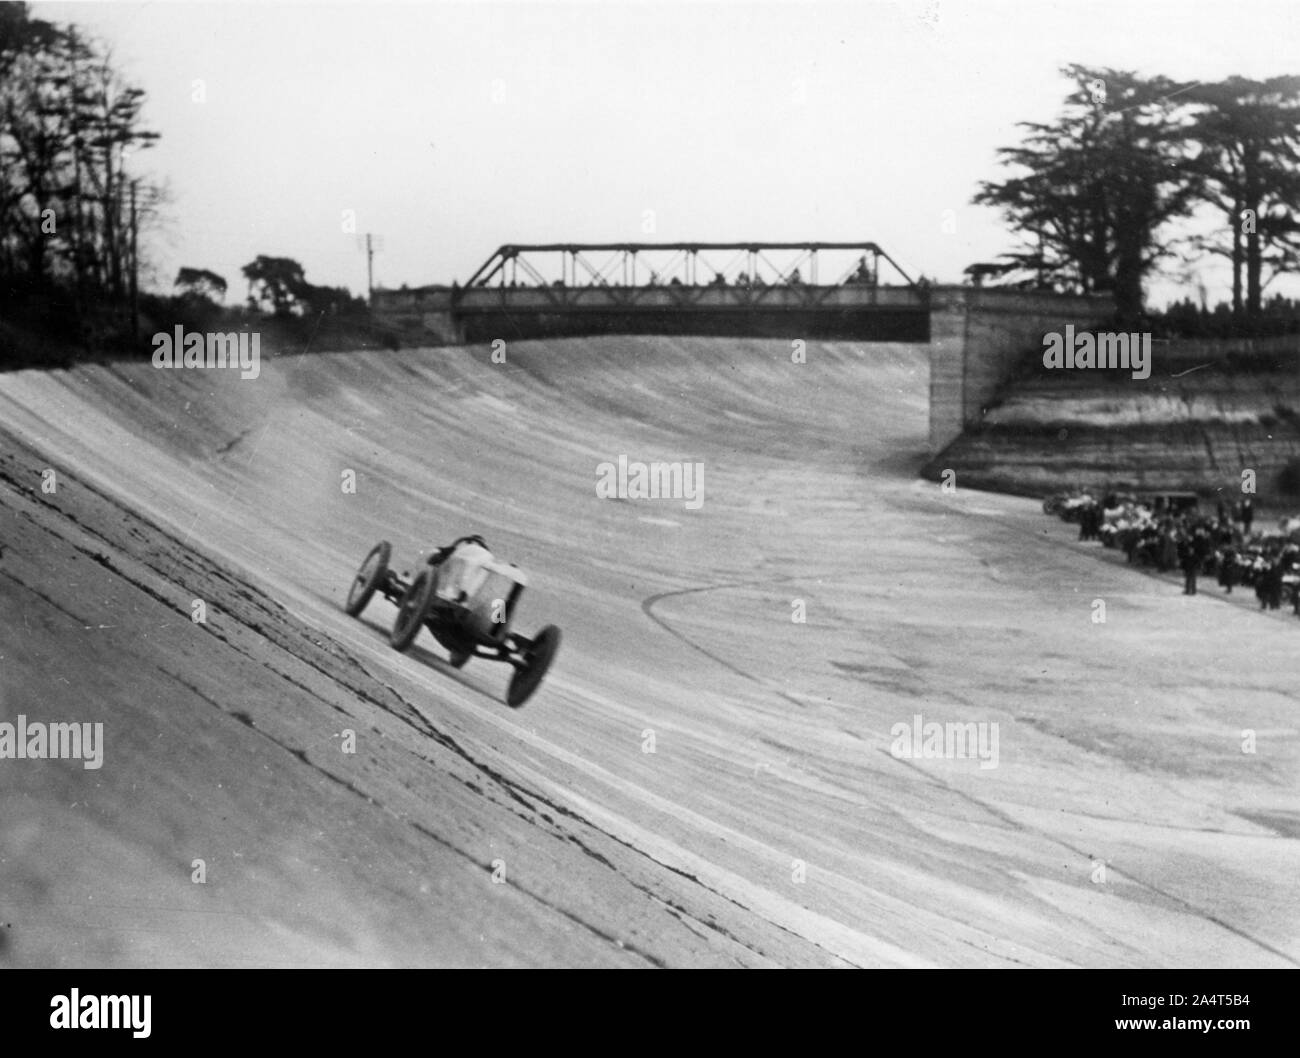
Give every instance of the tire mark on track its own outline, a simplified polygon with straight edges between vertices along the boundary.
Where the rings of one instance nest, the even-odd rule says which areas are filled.
[[[807,703],[773,686],[768,682],[735,665],[704,647],[676,629],[653,612],[655,605],[664,599],[740,587],[759,587],[805,579],[804,577],[787,576],[757,581],[735,582],[664,592],[647,597],[640,603],[643,613],[662,628],[688,646],[737,675],[760,686],[802,709],[807,707]]]
[[[804,578],[786,577],[772,580],[725,583],[659,593],[642,600],[641,610],[653,621],[681,641],[732,672],[789,701],[804,705],[759,677],[737,666],[700,645],[653,612],[654,606],[663,599],[725,590],[740,587],[752,587]],[[1051,833],[1022,823],[998,807],[931,774],[913,761],[897,758],[882,748],[881,753],[889,759],[910,769],[931,785],[982,809],[1016,832],[1031,834],[1055,844],[1081,858],[1091,860],[1092,854]],[[1298,968],[1300,960],[1203,909],[1194,905],[1184,898],[1126,872],[1114,871],[1122,878],[1182,908],[1189,914],[1212,924]]]

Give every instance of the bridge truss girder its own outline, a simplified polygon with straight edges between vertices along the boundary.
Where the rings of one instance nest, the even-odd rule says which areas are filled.
[[[875,242],[735,243],[699,243],[509,244],[499,247],[459,291],[487,288],[542,290],[556,307],[577,307],[582,291],[599,288],[608,300],[634,309],[649,290],[668,291],[672,302],[686,307],[699,301],[702,291],[729,291],[725,300],[737,306],[761,306],[775,289],[784,291],[781,300],[788,303],[792,292],[798,301],[812,308],[825,301],[828,292],[845,285],[880,287],[882,263],[902,282],[887,285],[917,288],[916,282]],[[853,258],[853,267],[823,278],[819,267],[829,252],[843,261],[846,254]],[[783,254],[785,261],[772,259]]]

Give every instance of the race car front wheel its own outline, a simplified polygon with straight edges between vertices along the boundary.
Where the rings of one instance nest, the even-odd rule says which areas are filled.
[[[399,611],[390,634],[390,644],[400,652],[406,651],[413,642],[422,626],[433,591],[434,581],[434,570],[427,567],[420,572],[404,594],[399,605]]]
[[[368,604],[379,585],[383,582],[391,556],[391,545],[386,541],[381,541],[367,555],[350,588],[344,609],[349,616],[358,617]]]

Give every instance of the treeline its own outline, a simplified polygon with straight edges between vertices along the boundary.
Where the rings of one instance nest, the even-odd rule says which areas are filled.
[[[289,258],[260,255],[242,269],[248,296],[242,305],[226,307],[227,279],[203,267],[181,267],[169,295],[140,291],[142,232],[162,201],[162,191],[132,171],[131,158],[160,138],[141,121],[146,93],[121,78],[105,48],[75,27],[37,18],[27,3],[0,2],[0,366],[65,362],[73,356],[140,352],[142,335],[179,324],[202,330],[248,325],[247,316],[276,316],[276,331],[290,347],[306,336],[318,347],[330,345],[332,330],[361,345],[394,343],[392,334],[370,322],[365,302],[345,289],[311,285],[301,265]],[[320,328],[326,317],[339,323]]]
[[[1162,310],[1148,312],[1142,319],[1143,329],[1150,330],[1154,338],[1266,338],[1300,334],[1300,301],[1277,295],[1264,301],[1258,314],[1246,317],[1234,312],[1231,303],[1221,302],[1212,307],[1186,299],[1171,304]]]
[[[1265,315],[1264,291],[1272,279],[1300,267],[1300,230],[1295,211],[1300,191],[1300,76],[1282,76],[1260,81],[1235,76],[1216,83],[1188,83],[1126,71],[1071,65],[1061,72],[1074,83],[1056,120],[1048,123],[1021,122],[1021,143],[1000,149],[999,158],[1012,175],[982,183],[973,201],[1001,209],[1020,245],[997,262],[971,265],[966,274],[978,282],[991,277],[1025,287],[1114,295],[1120,320],[1141,318],[1145,283],[1162,262],[1177,261],[1184,270],[1217,255],[1230,263],[1234,287],[1229,314],[1239,328]]]
[[[367,315],[368,307],[365,299],[355,296],[345,287],[317,286],[307,280],[303,266],[293,258],[259,255],[240,270],[248,285],[248,294],[242,309],[226,311],[226,315],[268,314],[284,319],[299,316]],[[181,267],[174,282],[173,303],[189,312],[191,316],[196,312],[214,317],[222,312],[228,284],[224,277],[206,268]]]
[[[291,258],[260,255],[240,270],[249,284],[248,308],[253,311],[268,311],[277,316],[314,315],[365,314],[369,310],[363,298],[353,296],[347,288],[314,285],[307,281],[303,265]]]
[[[157,193],[129,172],[128,157],[156,142],[157,134],[141,126],[144,92],[122,80],[104,50],[76,29],[33,17],[26,3],[0,3],[0,282],[11,296],[59,289],[71,294],[79,307],[102,299],[124,303],[138,270],[137,246],[140,215]]]

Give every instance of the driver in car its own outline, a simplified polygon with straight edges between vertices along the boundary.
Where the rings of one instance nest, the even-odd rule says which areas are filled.
[[[429,556],[427,563],[436,569],[435,592],[439,597],[456,602],[465,602],[472,597],[487,575],[485,567],[494,558],[482,536],[470,535],[459,538],[449,545],[438,549]]]

